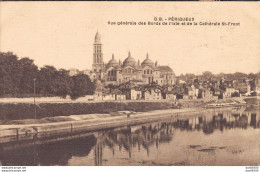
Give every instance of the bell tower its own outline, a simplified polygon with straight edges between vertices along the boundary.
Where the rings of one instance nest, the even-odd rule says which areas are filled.
[[[102,74],[104,66],[103,57],[102,48],[101,37],[98,31],[97,32],[95,36],[93,47],[94,48],[93,55],[93,59],[92,70],[96,75],[96,79],[101,80],[102,76]]]

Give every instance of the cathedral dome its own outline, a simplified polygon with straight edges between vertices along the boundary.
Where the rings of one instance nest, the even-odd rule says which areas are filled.
[[[149,65],[150,66],[154,66],[154,64],[152,60],[150,58],[149,60],[149,55],[147,54],[146,58],[142,63],[141,65],[144,66]]]
[[[124,66],[130,65],[131,66],[135,66],[136,64],[136,62],[134,58],[132,57],[131,56],[130,51],[128,57],[124,60],[123,65]]]
[[[101,36],[97,30],[96,36],[95,34],[95,39],[94,44],[101,44]]]
[[[113,53],[112,58],[108,63],[107,66],[114,66],[118,65],[118,62],[115,60],[114,55]]]

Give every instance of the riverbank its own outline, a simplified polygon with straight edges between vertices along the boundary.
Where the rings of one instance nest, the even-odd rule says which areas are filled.
[[[198,100],[180,101],[159,100],[155,101],[129,101],[97,102],[73,103],[42,103],[34,105],[34,104],[23,103],[11,104],[0,104],[0,120],[13,120],[34,119],[35,117],[38,119],[49,117],[64,116],[76,115],[89,114],[107,114],[111,112],[115,112],[124,110],[127,111],[142,112],[146,112],[154,110],[177,109],[184,107],[201,107],[205,106],[205,102]]]
[[[0,137],[15,136],[17,137],[31,135],[35,135],[39,136],[43,133],[45,135],[49,133],[56,134],[63,133],[71,133],[83,130],[84,131],[91,131],[96,130],[123,126],[128,125],[133,125],[156,121],[169,118],[170,119],[176,118],[181,119],[207,112],[213,112],[220,111],[223,109],[231,109],[229,108],[209,109],[205,109],[204,106],[206,102],[199,100],[182,100],[184,101],[172,102],[129,102],[119,103],[121,108],[123,103],[124,106],[133,107],[134,111],[123,109],[127,111],[116,111],[110,107],[103,105],[106,103],[117,103],[115,102],[101,102],[104,104],[101,106],[95,105],[94,111],[105,110],[101,108],[105,108],[107,113],[83,113],[82,109],[75,109],[82,112],[78,115],[70,115],[71,111],[67,112],[65,116],[59,115],[66,110],[72,108],[69,106],[61,111],[58,111],[61,109],[55,109],[55,105],[49,103],[49,105],[53,106],[51,110],[55,110],[57,112],[56,116],[49,116],[37,119],[24,119],[4,120],[0,120]],[[251,105],[258,103],[259,100],[246,100],[248,103],[251,102]],[[183,108],[179,109],[176,108],[177,103],[181,103]],[[84,105],[79,106],[78,104],[74,104],[80,107],[84,107]],[[235,100],[241,103],[242,100]],[[61,107],[66,107],[63,103]],[[136,110],[137,107],[140,111]],[[159,107],[159,110],[156,109]],[[126,103],[130,103],[130,105]]]
[[[90,131],[118,127],[128,125],[134,125],[158,121],[169,118],[170,119],[182,119],[198,115],[202,113],[209,112],[215,112],[221,109],[215,109],[193,108],[185,108],[183,109],[159,110],[148,112],[144,112],[134,113],[129,116],[125,113],[121,112],[120,114],[115,116],[111,115],[99,114],[93,115],[91,120],[87,115],[74,115],[67,117],[66,121],[60,122],[38,123],[32,124],[28,124],[18,125],[16,124],[12,125],[0,125],[0,136],[1,138],[13,136],[18,137],[37,134],[38,138],[42,135],[47,136],[45,135],[51,134],[70,133],[82,131]],[[66,118],[65,116],[61,118]]]
[[[146,112],[155,110],[176,109],[182,108],[201,107],[205,107],[207,104],[216,102],[213,100],[202,99],[192,100],[185,100],[182,99],[178,100],[137,100],[115,101],[108,101],[96,102],[92,101],[79,103],[36,103],[36,105],[29,103],[0,103],[0,120],[3,121],[13,120],[34,119],[40,119],[48,117],[67,116],[73,115],[94,114],[107,114],[111,112],[115,112],[124,110],[128,111],[141,112]],[[237,104],[245,104],[244,98],[230,98],[232,99],[218,100],[218,102],[233,101]],[[253,103],[257,101],[250,100],[248,103]]]

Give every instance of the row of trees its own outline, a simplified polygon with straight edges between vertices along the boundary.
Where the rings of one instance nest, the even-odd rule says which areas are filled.
[[[196,75],[192,73],[181,74],[180,77],[180,78],[184,78],[188,80],[191,80],[197,77],[204,78],[206,80],[210,80],[216,78],[221,78],[236,79],[246,78],[251,79],[260,78],[260,72],[256,73],[251,73],[247,74],[240,72],[238,72],[230,74],[231,73],[227,74],[225,73],[213,74],[213,73],[209,71],[206,71],[204,72],[200,75]]]
[[[11,52],[5,53],[0,52],[0,97],[21,97],[32,96],[34,92],[34,78],[35,82],[36,94],[42,96],[56,96],[65,97],[68,95],[74,99],[83,96],[93,94],[95,89],[95,85],[90,79],[88,75],[81,74],[73,76],[70,76],[68,71],[63,69],[58,70],[52,66],[45,66],[39,69],[34,63],[32,59],[24,58],[18,59],[18,57]]]

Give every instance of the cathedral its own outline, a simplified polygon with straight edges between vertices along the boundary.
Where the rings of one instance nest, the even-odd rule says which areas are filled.
[[[98,31],[95,36],[94,42],[93,46],[94,46],[93,58],[92,71],[91,77],[93,81],[100,81],[106,85],[110,84],[117,85],[131,81],[131,82],[135,82],[139,84],[148,84],[155,83],[162,86],[165,85],[174,85],[176,81],[175,75],[172,69],[168,66],[160,66],[156,61],[155,63],[150,59],[148,53],[145,59],[141,64],[139,60],[137,61],[132,57],[129,51],[128,56],[122,63],[120,60],[116,60],[113,53],[111,59],[108,63],[104,63],[103,58],[102,46],[100,33]]]

